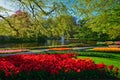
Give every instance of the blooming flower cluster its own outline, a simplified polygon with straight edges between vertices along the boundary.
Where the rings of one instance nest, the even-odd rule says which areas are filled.
[[[63,48],[51,48],[48,50],[54,50],[59,51],[70,50],[73,48],[67,48],[61,47]]]
[[[17,49],[15,50],[0,50],[0,53],[11,53],[20,52],[29,51],[26,49]]]
[[[98,51],[109,52],[120,52],[120,48],[110,47],[100,47],[96,48],[93,48],[94,51]]]
[[[120,45],[120,41],[106,41],[104,42],[97,42],[97,44],[101,44],[110,45]]]
[[[21,72],[25,72],[29,74],[31,70],[32,71],[38,72],[43,71],[47,72],[52,75],[52,74],[56,74],[59,75],[61,71],[64,71],[64,73],[69,73],[71,71],[77,72],[78,73],[89,70],[93,70],[104,69],[106,68],[106,65],[104,64],[95,64],[93,60],[88,58],[84,59],[79,59],[73,58],[78,55],[75,54],[70,53],[66,54],[38,54],[39,55],[31,54],[22,54],[10,56],[5,57],[1,57],[0,60],[0,69],[1,73],[3,71],[5,76],[8,77],[13,75],[14,73],[14,77],[15,76],[21,73]],[[118,69],[116,67],[115,71],[116,75],[118,73]],[[114,68],[111,66],[109,66],[109,69],[111,70]]]
[[[120,41],[116,41],[115,43],[116,45],[120,45]]]

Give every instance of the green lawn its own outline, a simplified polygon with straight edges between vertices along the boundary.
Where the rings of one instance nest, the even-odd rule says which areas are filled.
[[[78,58],[86,58],[87,57],[92,58],[95,62],[96,63],[102,63],[102,62],[108,65],[114,64],[116,66],[120,68],[120,53],[114,53],[100,52],[78,52],[79,55]]]
[[[92,57],[82,56],[78,56],[78,58],[89,58],[93,59],[95,63],[105,63],[107,65],[112,65],[112,64],[117,67],[119,67],[120,70],[120,60],[111,59],[107,58],[96,57]]]
[[[107,65],[112,65],[113,63],[114,66],[119,68],[120,69],[120,53],[113,53],[99,52],[79,52],[79,56],[76,58],[89,58],[93,59],[95,63],[105,63]],[[120,75],[120,70],[119,71],[119,77]]]

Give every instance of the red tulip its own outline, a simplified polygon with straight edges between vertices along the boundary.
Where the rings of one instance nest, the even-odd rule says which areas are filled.
[[[113,70],[114,66],[115,65],[111,65],[107,67],[110,69],[108,70]]]
[[[115,67],[114,72],[117,76],[118,74],[119,68],[117,67]]]
[[[106,65],[103,63],[99,63],[101,64],[97,64],[97,68],[99,69],[100,68],[106,68]]]

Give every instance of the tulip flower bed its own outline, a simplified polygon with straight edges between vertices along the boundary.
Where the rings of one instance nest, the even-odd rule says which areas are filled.
[[[72,50],[72,48],[51,48],[48,50],[60,51],[68,50]]]
[[[113,44],[120,45],[120,41],[115,41],[117,42],[113,42],[115,43]]]
[[[94,51],[98,51],[107,52],[120,52],[120,48],[108,47],[103,48],[105,47],[102,48],[102,47],[99,48],[93,48]]]
[[[104,80],[102,79],[107,80],[113,79],[114,80],[119,80],[117,75],[119,70],[116,66],[115,69],[113,65],[108,66],[108,67],[104,64],[103,63],[99,64],[95,64],[93,60],[88,58],[83,59],[79,59],[75,58],[77,55],[78,54],[68,53],[66,54],[31,54],[21,54],[12,56],[2,57],[0,59],[0,80]]]
[[[25,52],[29,50],[25,49],[17,49],[15,50],[0,50],[0,53],[3,53],[1,54],[6,53],[12,53],[21,52]]]

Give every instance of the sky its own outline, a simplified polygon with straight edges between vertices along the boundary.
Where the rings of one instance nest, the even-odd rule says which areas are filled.
[[[7,13],[3,12],[0,11],[0,15],[6,16],[14,14],[18,9],[19,11],[19,9],[15,3],[13,3],[9,0],[0,0],[0,6],[1,6],[9,10],[10,10],[12,11]],[[73,4],[74,0],[69,0],[70,1],[68,5],[68,0],[59,0],[60,1],[64,3],[64,5],[65,3],[68,8],[69,6],[71,10],[72,8],[71,9],[72,6],[72,2]],[[69,11],[72,15],[73,16],[75,17],[75,14],[71,11]]]
[[[13,14],[18,10],[19,10],[19,9],[16,4],[11,2],[10,0],[0,0],[0,6],[1,6],[9,10],[11,10],[11,12],[6,12],[8,13],[2,12],[0,10],[0,15],[3,15],[5,18],[5,16],[9,16]],[[68,7],[73,10],[72,8],[71,8],[73,3],[74,3],[74,0],[58,0],[59,1],[64,3],[64,5],[65,3],[67,7]],[[75,18],[76,22],[79,21],[80,18],[77,17],[76,14],[71,11],[69,11],[74,18]],[[69,3],[67,2],[69,1]],[[54,1],[55,0],[53,0],[53,1]],[[74,10],[74,12],[75,12],[75,11]]]
[[[20,10],[18,9],[16,4],[11,2],[10,0],[0,0],[0,6],[4,7],[4,8],[12,10],[14,12],[9,12],[9,15],[13,14],[15,11]],[[69,0],[59,0],[57,1],[64,2],[66,5],[67,3],[67,6],[71,6],[74,1],[75,0],[70,0],[70,1],[69,5],[67,2]],[[0,14],[5,15],[5,13],[4,12],[0,12]],[[53,0],[53,1],[54,1],[55,0]]]
[[[14,4],[9,1],[11,0],[0,0],[0,6],[1,6],[7,9],[11,10],[11,12],[8,12],[8,14],[4,12],[0,12],[0,14],[5,16],[9,14],[10,15],[12,15],[17,9],[18,8],[14,7]]]

